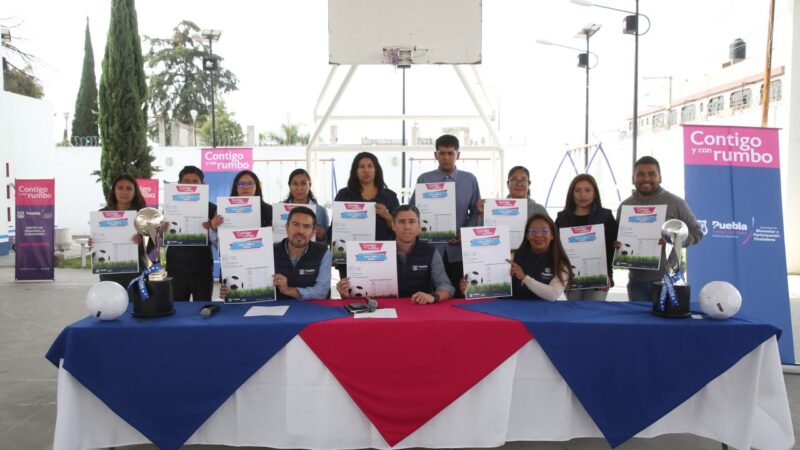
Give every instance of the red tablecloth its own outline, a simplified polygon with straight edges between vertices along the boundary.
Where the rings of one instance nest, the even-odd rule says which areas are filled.
[[[398,319],[356,319],[351,317],[316,323],[304,329],[299,335],[337,379],[355,402],[390,445],[395,445],[428,421],[480,381],[531,339],[531,335],[520,322],[451,307],[464,301],[446,301],[438,304],[414,305],[407,299],[380,300],[380,308],[396,308]],[[319,302],[329,305],[333,302]]]

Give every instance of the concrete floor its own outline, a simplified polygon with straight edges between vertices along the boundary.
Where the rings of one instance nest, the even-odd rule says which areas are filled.
[[[57,335],[65,326],[86,316],[84,301],[87,289],[98,280],[89,270],[56,269],[56,282],[18,283],[14,281],[13,258],[0,256],[0,450],[36,450],[51,449],[56,415],[57,371],[43,356]],[[653,439],[635,439],[618,448],[623,450],[646,449],[721,449],[720,443],[689,435],[668,435]],[[567,449],[584,450],[609,448],[603,439],[577,439],[569,442],[549,443],[509,443],[505,449],[532,449],[553,450]],[[792,411],[796,442],[800,443],[800,375],[785,374],[785,379]],[[790,277],[794,322],[798,323],[796,312],[800,311],[800,277]],[[619,300],[625,297],[623,289],[616,288],[611,292],[610,299]],[[216,449],[223,447],[209,446],[191,446],[190,448]],[[150,449],[154,446],[136,446],[129,448]],[[625,285],[620,278],[618,285]]]

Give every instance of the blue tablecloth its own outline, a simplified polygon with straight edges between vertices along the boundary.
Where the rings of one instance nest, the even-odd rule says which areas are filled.
[[[612,447],[618,446],[649,426],[689,398],[774,334],[780,336],[780,329],[771,324],[740,316],[723,321],[707,319],[668,319],[650,315],[650,305],[625,302],[562,302],[501,300],[460,306],[461,307],[523,322],[542,348]]]
[[[349,315],[343,309],[296,301],[271,303],[267,305],[290,305],[285,316],[242,317],[251,305],[226,304],[209,319],[202,319],[198,311],[205,303],[175,303],[176,315],[148,320],[134,318],[127,314],[114,321],[104,322],[88,317],[65,328],[52,345],[46,356],[56,367],[63,358],[63,367],[75,378],[116,413],[160,448],[166,450],[177,449],[254,373],[310,323]]]

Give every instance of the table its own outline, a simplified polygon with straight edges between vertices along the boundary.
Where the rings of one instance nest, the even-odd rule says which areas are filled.
[[[258,369],[187,439],[186,444],[214,444],[284,448],[390,448],[385,432],[378,429],[353,399],[353,384],[345,389],[340,379],[342,367],[329,370],[303,336],[317,346],[312,329],[317,327],[317,337],[342,333],[349,339],[359,336],[356,330],[370,334],[386,327],[402,341],[404,328],[407,336],[442,331],[444,315],[461,317],[453,322],[463,328],[477,330],[483,327],[518,328],[514,321],[460,310],[447,304],[411,309],[403,302],[381,302],[397,307],[400,317],[411,316],[405,322],[344,318],[315,323],[293,338]],[[597,426],[537,341],[528,339],[512,351],[476,383],[396,444],[394,448],[420,447],[443,448],[466,447],[495,447],[509,441],[554,440],[603,436]],[[666,433],[691,433],[728,443],[738,448],[791,448],[794,438],[775,337],[770,337],[671,411],[635,435],[639,437],[651,437]],[[94,448],[145,443],[149,440],[105,405],[68,371],[63,362],[59,370],[58,409],[54,449]],[[416,374],[418,379],[427,382],[426,374]],[[674,326],[687,326],[676,321]]]

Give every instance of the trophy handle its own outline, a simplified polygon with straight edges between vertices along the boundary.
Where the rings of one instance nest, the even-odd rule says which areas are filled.
[[[149,269],[153,264],[151,260],[147,251],[149,244],[150,237],[147,235],[141,235],[143,248],[144,249],[145,259],[145,269]]]

